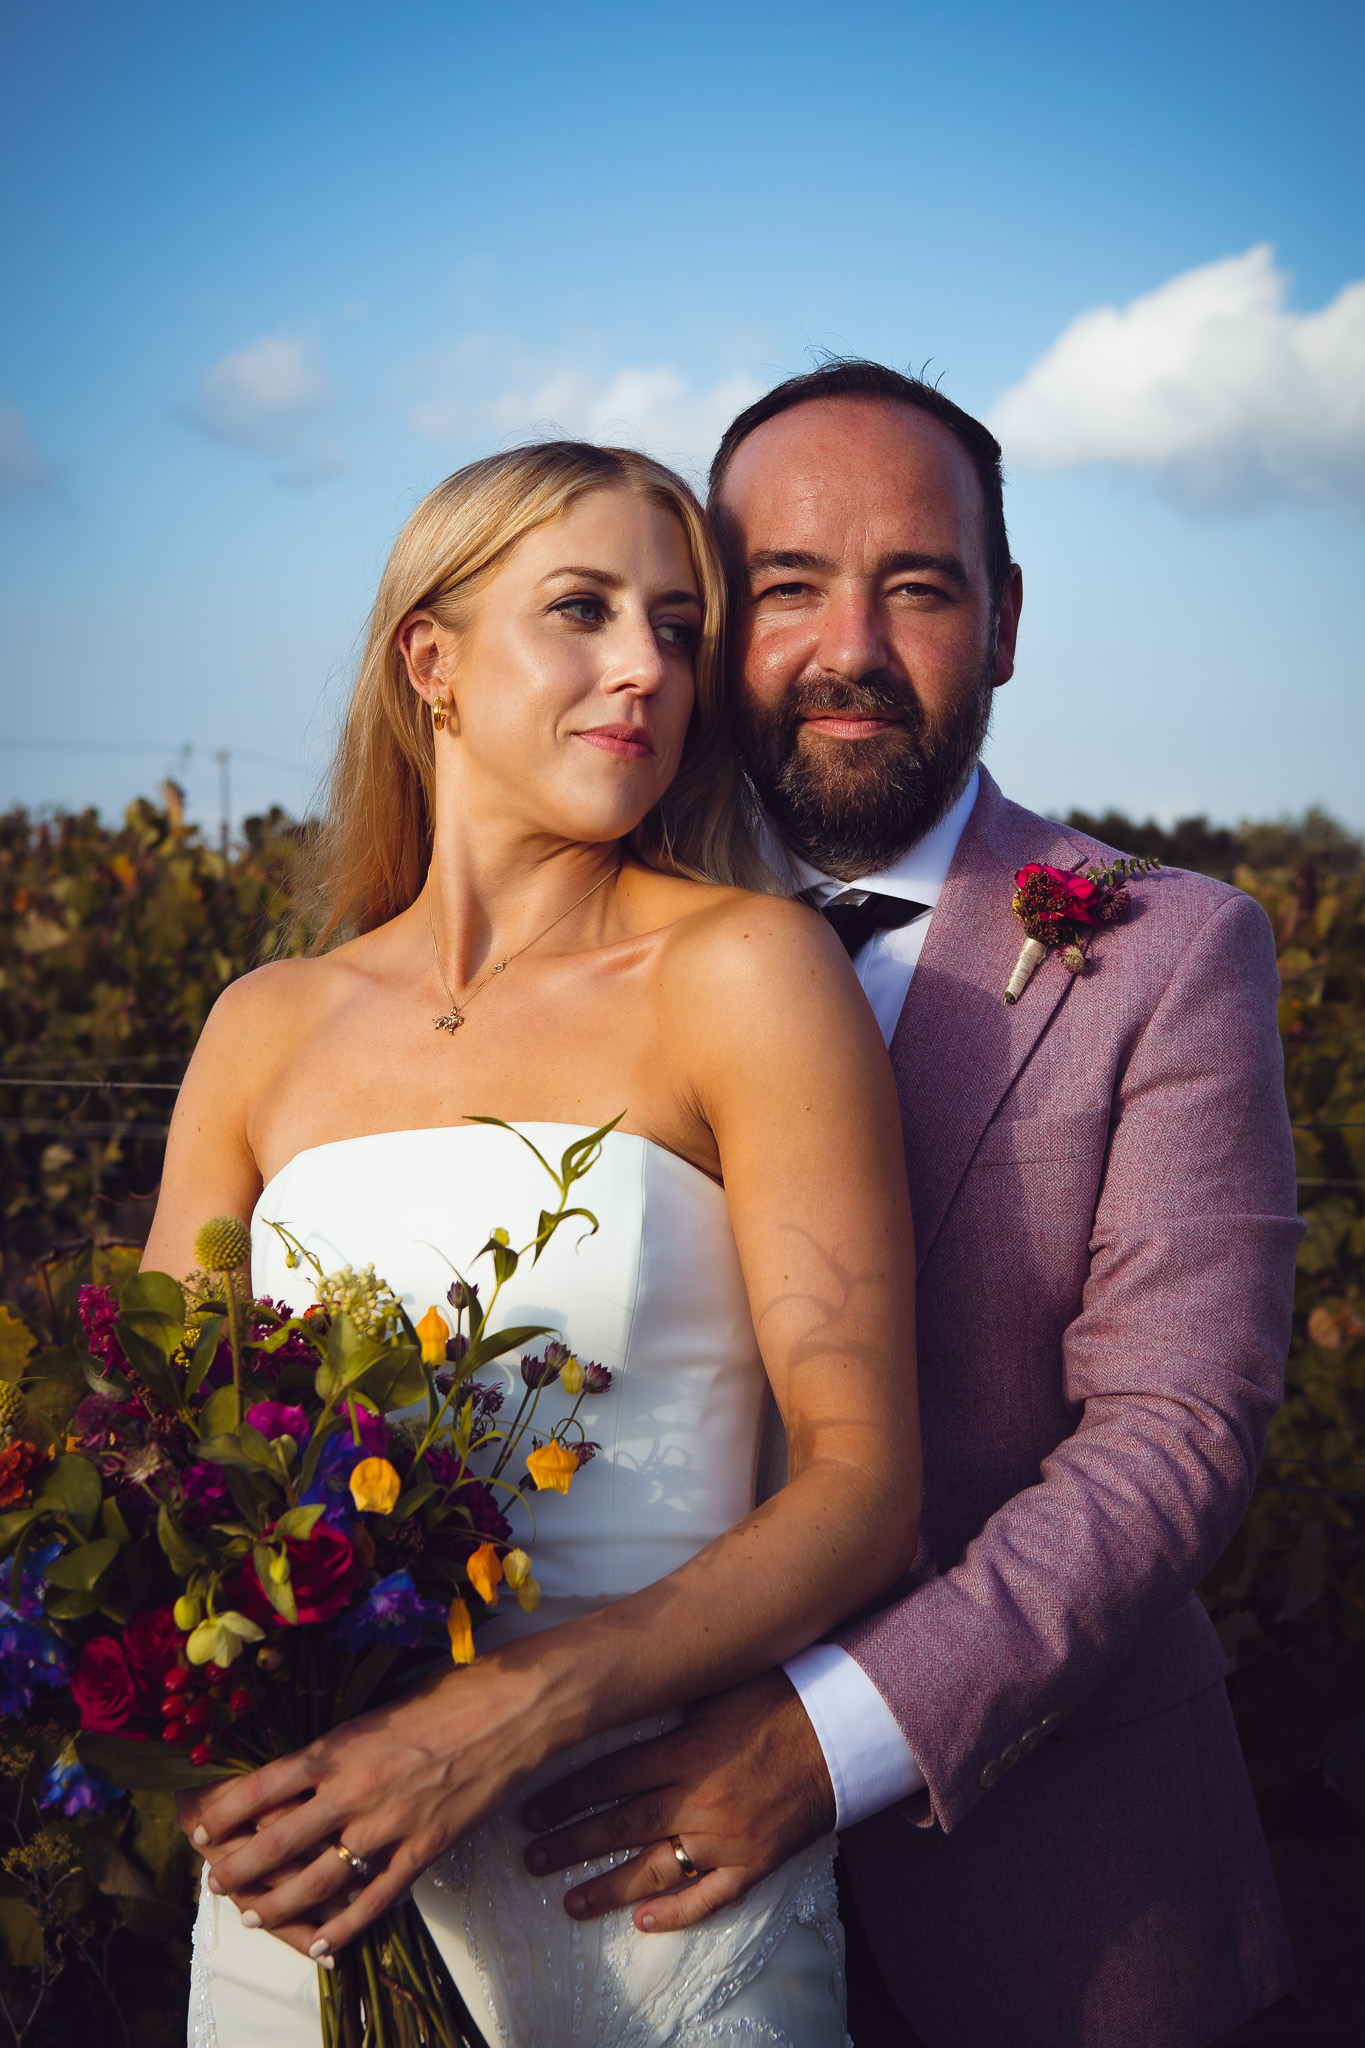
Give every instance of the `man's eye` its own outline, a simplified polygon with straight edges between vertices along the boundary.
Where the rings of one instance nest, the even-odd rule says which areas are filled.
[[[767,587],[757,593],[758,599],[771,598],[794,598],[807,594],[808,586],[798,582],[790,582]]]

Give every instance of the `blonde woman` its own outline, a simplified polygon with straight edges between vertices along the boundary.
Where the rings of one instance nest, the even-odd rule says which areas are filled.
[[[409,519],[384,573],[339,758],[321,857],[319,950],[245,976],[216,1005],[179,1100],[147,1263],[187,1271],[197,1223],[216,1211],[253,1218],[255,1288],[307,1305],[264,1219],[285,1220],[328,1266],[374,1261],[416,1318],[475,1253],[491,1219],[534,1231],[541,1170],[515,1136],[462,1119],[500,1116],[550,1148],[621,1115],[583,1192],[602,1228],[576,1247],[567,1231],[499,1302],[510,1320],[555,1324],[615,1375],[592,1417],[602,1456],[539,1520],[540,1612],[494,1622],[472,1667],[448,1670],[303,1751],[207,1795],[187,1820],[209,1863],[197,1943],[191,2038],[225,2048],[315,2041],[314,1967],[412,1885],[471,2011],[494,2043],[689,2043],[738,2037],[842,2048],[843,1990],[828,1838],[687,1931],[652,1933],[648,1908],[577,1922],[573,1888],[529,1874],[517,1809],[528,1789],[717,1690],[775,1667],[891,1584],[913,1554],[919,1497],[908,1204],[895,1093],[879,1034],[841,947],[817,916],[774,895],[754,848],[722,699],[722,573],[700,509],[679,478],[638,454],[558,442],[488,458],[447,479]],[[662,1870],[705,1890],[739,1853],[703,1830],[675,1843],[642,1844],[637,1900],[659,1894]],[[790,1484],[754,1508],[760,1415],[770,1386],[791,1441]],[[361,1887],[334,1846],[342,1839],[372,1872]]]

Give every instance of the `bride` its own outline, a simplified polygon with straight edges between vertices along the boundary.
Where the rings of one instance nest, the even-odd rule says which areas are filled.
[[[722,697],[723,573],[697,501],[673,473],[632,452],[552,442],[476,462],[437,487],[406,523],[380,584],[321,839],[318,948],[246,975],[215,1006],[179,1097],[147,1265],[186,1272],[198,1223],[215,1212],[252,1217],[255,1290],[309,1305],[268,1224],[283,1222],[330,1267],[373,1262],[417,1320],[497,1222],[531,1236],[546,1182],[515,1133],[463,1120],[481,1114],[510,1121],[546,1151],[621,1116],[581,1194],[601,1228],[575,1245],[569,1230],[502,1295],[499,1315],[553,1326],[614,1376],[590,1412],[601,1454],[569,1494],[540,1504],[534,1566],[545,1592],[538,1614],[495,1618],[471,1667],[446,1669],[305,1749],[191,1802],[186,1822],[206,1856],[190,2032],[204,2048],[312,2048],[318,2029],[315,1968],[412,1886],[457,1984],[489,2040],[525,2048],[755,2039],[836,2048],[844,2041],[841,1951],[827,1837],[697,1926],[651,1933],[660,1852],[682,1886],[736,1861],[736,1846],[699,1834],[648,1845],[634,1909],[586,1923],[568,1880],[533,1876],[517,1813],[529,1789],[788,1657],[890,1586],[914,1551],[920,1497],[908,1204],[896,1095],[877,1028],[842,949],[816,915],[777,896],[752,840]],[[789,1485],[755,1509],[757,1439],[769,1386],[791,1444]]]

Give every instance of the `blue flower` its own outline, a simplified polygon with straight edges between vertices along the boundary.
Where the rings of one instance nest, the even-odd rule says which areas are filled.
[[[23,1570],[18,1607],[0,1596],[0,1718],[16,1717],[29,1709],[39,1687],[66,1687],[73,1667],[73,1652],[58,1636],[38,1622],[43,1614],[45,1572],[64,1547],[58,1541],[33,1552]],[[9,1569],[0,1575],[0,1584],[10,1588]]]
[[[354,1418],[362,1441],[357,1445],[350,1421],[327,1439],[318,1460],[311,1482],[300,1498],[302,1505],[322,1505],[325,1520],[348,1536],[354,1528],[357,1514],[349,1483],[353,1467],[365,1458],[388,1455],[387,1435],[383,1419],[357,1407]]]
[[[393,1648],[417,1646],[426,1627],[441,1628],[445,1622],[445,1610],[441,1603],[424,1599],[418,1592],[408,1570],[400,1569],[374,1585],[361,1601],[355,1603],[338,1618],[330,1632],[331,1640],[348,1651],[357,1652],[374,1643]]]
[[[59,1806],[66,1817],[73,1818],[82,1812],[98,1813],[124,1796],[120,1790],[83,1765],[75,1755],[73,1747],[69,1744],[47,1773],[39,1792],[38,1803],[41,1807]]]

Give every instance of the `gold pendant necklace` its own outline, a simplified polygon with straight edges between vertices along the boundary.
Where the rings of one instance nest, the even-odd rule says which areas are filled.
[[[433,1020],[434,1028],[452,1035],[464,1024],[466,1011],[472,1002],[492,980],[543,938],[609,880],[621,872],[619,861],[618,866],[603,876],[521,948],[493,965],[486,976],[469,991],[462,1006],[457,1003],[441,962],[436,936],[430,893],[428,897],[428,917],[434,955],[439,975],[450,1003],[449,1011]]]

